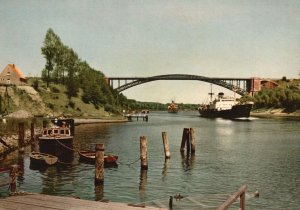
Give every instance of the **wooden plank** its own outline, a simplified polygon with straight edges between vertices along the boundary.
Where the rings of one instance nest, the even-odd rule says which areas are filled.
[[[75,210],[79,209],[92,210],[100,209],[113,210],[168,210],[165,208],[146,207],[132,206],[128,206],[127,204],[110,202],[106,203],[97,201],[91,201],[79,199],[68,197],[54,196],[38,194],[31,194],[29,195],[12,196],[0,200],[0,209],[31,210],[45,210],[49,209],[56,210],[65,210],[70,209]]]
[[[242,210],[246,209],[245,208],[245,194],[247,187],[247,185],[244,185],[240,187],[237,192],[236,192],[232,195],[220,206],[219,207],[217,210],[225,210],[241,196],[242,199],[240,201],[240,206]]]

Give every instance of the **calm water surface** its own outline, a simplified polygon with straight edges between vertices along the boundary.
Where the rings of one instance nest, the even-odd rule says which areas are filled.
[[[23,191],[56,195],[78,196],[83,199],[96,200],[107,199],[112,201],[138,204],[143,203],[153,206],[168,206],[169,197],[179,193],[186,197],[178,202],[174,200],[173,209],[214,209],[243,184],[247,184],[246,205],[248,209],[300,209],[300,126],[300,121],[295,119],[268,119],[252,118],[248,120],[233,121],[229,120],[200,118],[196,112],[183,112],[176,114],[158,112],[150,114],[148,122],[138,121],[126,123],[82,125],[75,127],[74,149],[93,149],[96,143],[105,143],[106,151],[119,155],[119,166],[114,168],[105,168],[105,175],[104,186],[95,188],[94,183],[94,166],[78,162],[78,155],[75,153],[71,164],[62,164],[44,169],[35,169],[30,166],[28,151],[22,156],[9,156],[0,164],[7,165],[14,163],[22,164],[24,168],[24,174],[18,179],[18,188]],[[179,153],[183,128],[190,128],[194,128],[196,139],[196,153],[193,158]],[[148,169],[145,173],[140,171],[139,150],[139,139],[143,134],[148,140]],[[167,132],[170,145],[171,159],[165,162],[162,141],[162,132]],[[7,195],[7,188],[0,188],[1,197]],[[253,193],[257,190],[261,193],[259,198],[254,198]],[[236,210],[237,203],[233,206]]]

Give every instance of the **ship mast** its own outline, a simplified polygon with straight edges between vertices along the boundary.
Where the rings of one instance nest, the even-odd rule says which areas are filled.
[[[212,102],[212,98],[214,94],[212,91],[212,83],[211,86],[211,92],[208,93],[209,96],[210,94],[210,102]]]

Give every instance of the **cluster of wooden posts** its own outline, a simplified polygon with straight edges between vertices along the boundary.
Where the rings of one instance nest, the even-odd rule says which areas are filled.
[[[104,179],[104,157],[105,145],[103,144],[96,144],[95,148],[96,152],[95,169],[95,184],[99,184],[103,183]],[[183,131],[180,152],[184,152],[186,146],[187,155],[188,154],[195,154],[195,133],[193,128],[184,128]],[[146,136],[140,136],[140,158],[141,170],[148,170],[148,157],[147,140]],[[165,157],[165,159],[169,159],[171,156],[168,137],[167,132],[162,132],[162,137],[164,149]]]
[[[95,190],[99,192],[96,192],[101,195],[103,191],[104,175],[104,158],[105,144],[96,144],[95,148],[96,152],[95,169]],[[140,136],[140,163],[141,173],[140,177],[141,181],[139,189],[143,191],[145,183],[142,183],[146,180],[148,167],[148,155],[147,140],[146,136]],[[195,133],[193,128],[184,128],[183,131],[180,152],[184,153],[186,147],[187,155],[192,154],[190,155],[195,155]],[[168,137],[167,132],[162,132],[162,139],[164,148],[165,158],[170,160],[171,156]],[[169,207],[172,209],[173,198],[174,197],[170,196]]]

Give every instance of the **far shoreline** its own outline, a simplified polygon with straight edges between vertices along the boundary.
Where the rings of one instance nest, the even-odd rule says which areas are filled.
[[[278,108],[279,109],[273,109],[257,110],[253,110],[250,114],[250,116],[254,117],[271,118],[279,117],[286,118],[300,118],[300,110],[297,110],[293,112],[286,112],[282,109]]]

